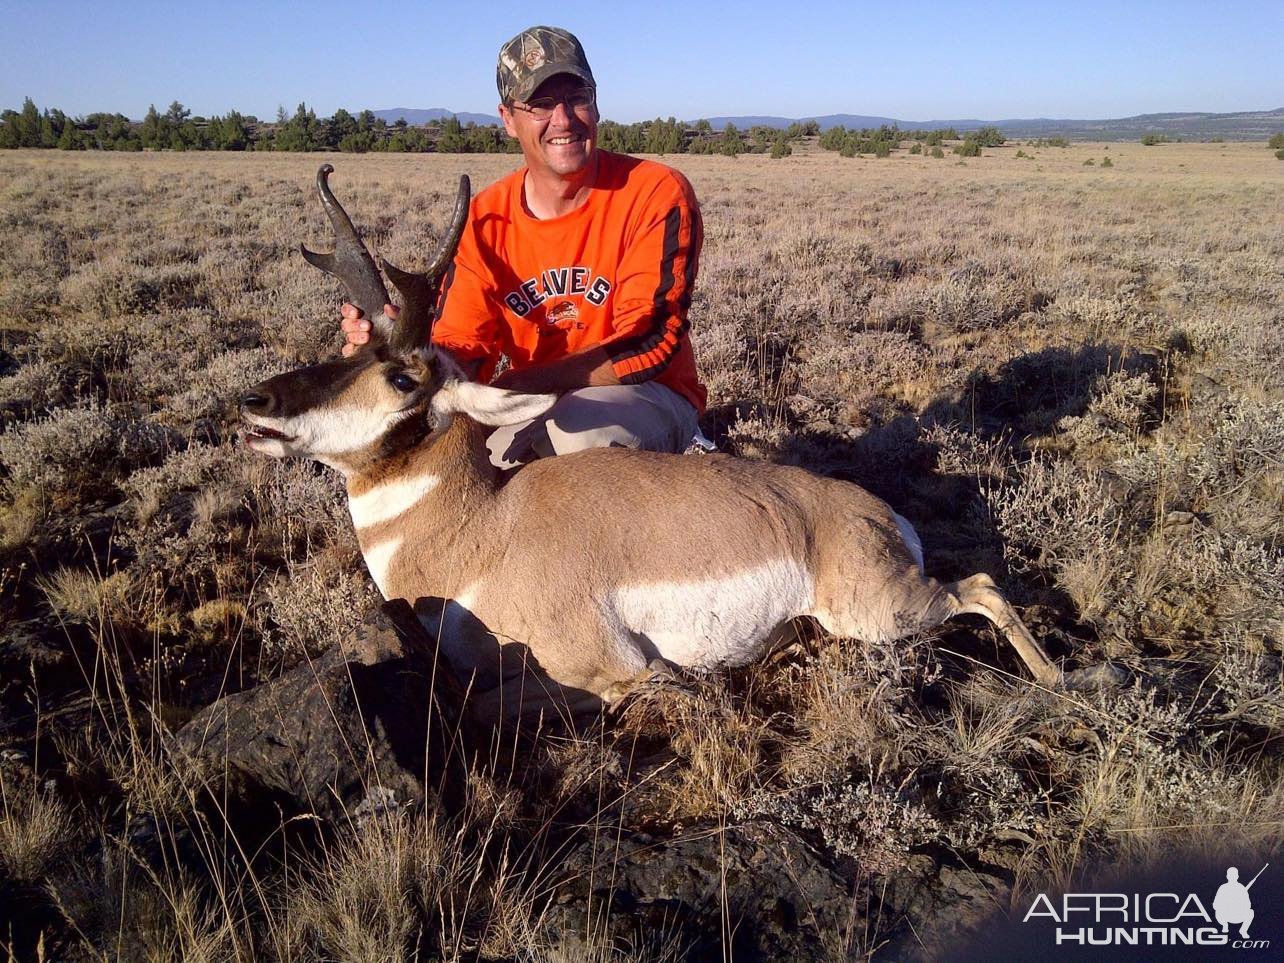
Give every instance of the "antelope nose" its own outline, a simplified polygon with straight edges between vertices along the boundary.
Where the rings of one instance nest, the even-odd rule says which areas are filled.
[[[240,401],[240,407],[244,411],[260,415],[271,414],[274,404],[272,396],[255,389],[251,389],[242,394]]]

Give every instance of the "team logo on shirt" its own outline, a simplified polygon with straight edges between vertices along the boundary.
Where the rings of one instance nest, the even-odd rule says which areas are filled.
[[[574,301],[566,297],[580,298],[595,306],[603,306],[612,289],[611,282],[604,277],[594,275],[588,267],[574,266],[544,270],[540,275],[526,279],[517,288],[503,295],[504,304],[519,317],[526,317],[536,308],[553,298],[557,298],[544,313],[544,324],[566,328],[565,322],[578,318],[579,310]]]
[[[576,327],[583,327],[582,322],[578,322],[579,310],[571,300],[564,300],[550,305],[545,312],[545,322],[548,326],[566,330],[570,330]]]

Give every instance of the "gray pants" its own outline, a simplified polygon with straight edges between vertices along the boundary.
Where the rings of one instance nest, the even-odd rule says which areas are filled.
[[[599,447],[623,447],[680,454],[690,444],[698,426],[696,410],[687,400],[668,388],[653,382],[637,385],[590,387],[567,392],[540,418],[499,428],[487,440],[491,463],[502,469],[512,469],[538,458]]]

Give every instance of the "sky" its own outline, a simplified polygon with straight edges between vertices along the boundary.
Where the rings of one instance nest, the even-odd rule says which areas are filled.
[[[270,0],[85,2],[81,0],[0,0],[5,62],[0,72],[0,107],[20,107],[24,97],[75,116],[102,110],[140,119],[152,103],[162,111],[176,99],[200,116],[236,110],[267,119],[304,101],[322,117],[346,109],[407,107],[495,113],[494,62],[501,44],[527,26],[543,23],[570,28],[584,44],[597,81],[602,116],[624,123],[670,115],[681,119],[752,114],[798,118],[846,112],[915,121],[940,119],[1111,118],[1152,112],[1265,110],[1284,106],[1284,2],[1081,0],[1074,2],[772,2],[768,0],[607,3],[487,0],[481,3],[359,0]]]

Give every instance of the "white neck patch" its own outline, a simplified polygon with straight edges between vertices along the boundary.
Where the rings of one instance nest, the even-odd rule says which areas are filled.
[[[402,515],[434,490],[440,484],[441,478],[434,474],[397,477],[381,483],[360,495],[349,497],[349,506],[354,525],[358,530],[385,522]]]
[[[403,540],[401,537],[394,537],[375,544],[362,550],[367,567],[372,577],[385,599],[389,599],[388,590],[388,577],[392,559],[398,550]]]
[[[324,456],[339,457],[361,451],[378,441],[383,435],[412,414],[405,412],[382,412],[366,406],[341,404],[306,412],[287,425],[286,432],[296,434],[317,460],[324,460]]]

